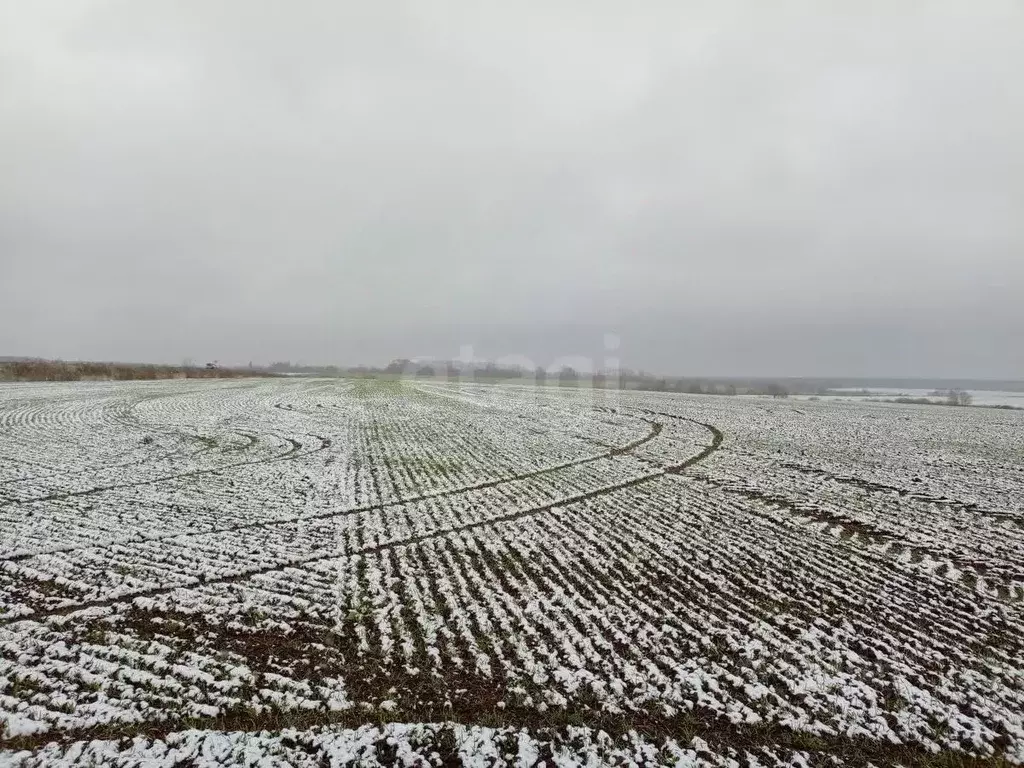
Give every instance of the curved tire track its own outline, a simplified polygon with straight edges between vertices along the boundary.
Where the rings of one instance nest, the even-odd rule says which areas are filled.
[[[699,453],[680,463],[632,478],[551,502],[487,519],[439,529],[423,534],[395,540],[341,554],[336,550],[312,554],[286,562],[252,568],[239,573],[212,579],[199,578],[192,584],[158,587],[112,598],[103,598],[21,616],[0,619],[0,627],[26,621],[39,621],[50,617],[67,616],[83,611],[130,603],[138,598],[149,598],[169,594],[180,589],[192,589],[218,584],[239,583],[257,576],[306,566],[340,557],[376,553],[399,547],[413,546],[426,541],[541,514],[554,508],[577,503],[635,486],[672,474],[677,474],[707,458],[720,448],[724,438],[720,430],[708,424],[695,421],[712,433],[713,441]],[[661,432],[662,424],[652,421],[652,432],[631,444],[635,448],[652,439]],[[510,480],[494,480],[474,487],[491,487]],[[348,510],[343,513],[325,513],[319,519],[352,513],[356,510]],[[529,473],[530,478],[555,470],[548,468]],[[578,460],[560,467],[578,465],[586,460]],[[300,520],[316,519],[311,516]],[[693,420],[673,416],[688,421]]]
[[[317,435],[309,435],[321,440],[323,445],[297,455],[304,445],[293,438],[283,438],[293,446],[283,453],[269,458],[229,463],[213,468],[190,470],[185,472],[168,474],[160,477],[96,487],[77,491],[63,492],[27,499],[11,500],[0,504],[0,508],[14,506],[19,506],[36,503],[97,494],[112,490],[153,485],[179,479],[220,473],[225,471],[248,466],[273,463],[286,460],[291,460],[317,453],[331,446],[331,440]]]
[[[657,437],[663,428],[659,422],[647,421],[650,426],[648,434],[627,444],[615,447],[598,454],[510,476],[488,480],[452,489],[441,489],[393,500],[311,515],[299,515],[198,531],[183,531],[145,538],[146,542],[162,541],[197,536],[205,536],[249,530],[268,530],[274,527],[339,518],[437,498],[444,498],[525,480],[628,453]],[[0,563],[23,561],[37,556],[81,552],[104,548],[113,544],[132,542],[128,539],[114,539],[85,546],[79,545],[0,557]],[[112,486],[103,490],[149,484],[165,480],[219,472],[226,467],[210,470],[200,470],[172,477],[140,482],[135,484]],[[303,446],[292,439],[293,449],[284,455],[265,460],[232,464],[226,468],[279,461],[289,457]],[[32,502],[92,494],[100,491],[88,488],[84,491],[31,500]],[[318,436],[321,441],[327,442],[318,449],[301,454],[306,456],[330,446],[330,439]]]

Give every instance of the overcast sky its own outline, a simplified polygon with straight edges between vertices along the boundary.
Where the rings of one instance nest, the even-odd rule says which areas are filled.
[[[394,356],[455,358],[469,344],[479,358],[519,355],[545,366],[574,355],[678,374],[1024,376],[1024,4],[1018,1],[594,2],[159,0],[0,0],[0,355],[159,361],[385,362]]]

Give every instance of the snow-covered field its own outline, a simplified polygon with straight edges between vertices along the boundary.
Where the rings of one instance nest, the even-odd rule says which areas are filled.
[[[1024,764],[1024,412],[428,383],[282,379],[270,380],[0,385],[0,764],[219,765],[471,764],[896,765]]]
[[[830,390],[836,394],[820,395],[799,394],[790,396],[795,399],[806,400],[813,398],[817,400],[848,400],[852,398],[869,397],[880,399],[890,399],[898,397],[931,399],[941,403],[945,398],[941,395],[937,395],[935,389],[895,388],[884,388],[870,387],[868,396],[861,395],[863,388],[838,389]],[[966,390],[971,397],[971,403],[976,406],[997,407],[1024,408],[1024,392],[999,391],[995,390]]]

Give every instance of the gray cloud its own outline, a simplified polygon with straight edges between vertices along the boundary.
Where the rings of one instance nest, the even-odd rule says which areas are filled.
[[[1019,2],[896,4],[886,2],[650,3],[635,8],[612,2],[410,3],[131,0],[0,0],[0,354],[153,360],[201,359],[378,362],[397,356],[456,356],[464,343],[491,357],[521,353],[542,364],[565,355],[602,356],[604,333],[620,335],[622,363],[667,372],[702,374],[848,374],[1024,376],[1018,333],[1024,326],[1024,216],[1024,92],[1018,87],[1024,56],[1019,40],[1024,8]]]

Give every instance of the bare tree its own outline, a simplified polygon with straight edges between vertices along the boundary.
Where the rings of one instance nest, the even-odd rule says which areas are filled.
[[[971,405],[973,398],[969,392],[961,389],[950,389],[946,395],[946,401],[948,405],[962,407]]]

